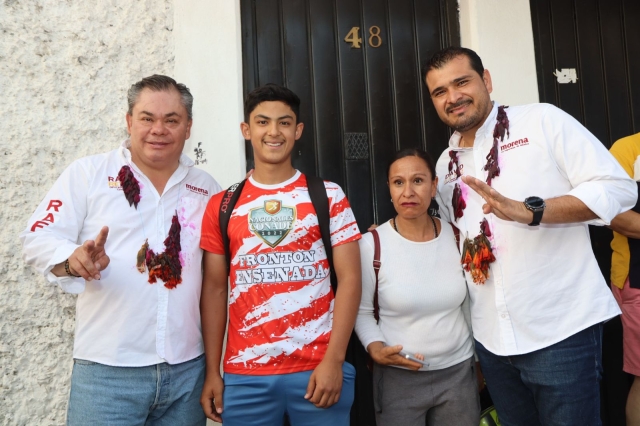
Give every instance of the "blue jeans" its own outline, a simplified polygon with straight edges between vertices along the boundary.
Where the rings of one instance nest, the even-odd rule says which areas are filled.
[[[132,426],[136,425],[179,426],[205,425],[206,419],[199,402],[204,380],[204,354],[194,359],[183,363],[172,365],[165,363],[142,367],[115,367],[78,359],[74,360],[67,420],[68,426],[105,425]]]
[[[264,376],[231,374],[225,373],[224,378],[225,386],[223,396],[224,409],[222,416],[224,426],[282,426],[285,413],[289,416],[290,424],[294,426],[309,426],[313,425],[324,426],[350,426],[350,411],[354,398],[355,368],[346,361],[343,365],[343,385],[338,403],[328,408],[318,408],[309,401],[304,399],[308,382],[313,371],[276,375],[268,375]]]
[[[600,393],[599,386],[602,370],[602,324],[596,324],[546,348],[526,354],[511,356],[499,356],[490,352],[476,340],[476,350],[487,385],[495,406],[502,426],[527,426],[532,425],[557,426],[586,426],[601,425],[600,412]]]

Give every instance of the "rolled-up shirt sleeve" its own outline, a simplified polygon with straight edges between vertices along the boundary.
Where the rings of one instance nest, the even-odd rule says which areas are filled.
[[[78,162],[74,162],[60,176],[29,219],[26,227],[20,235],[23,247],[22,254],[24,261],[44,276],[50,283],[60,286],[63,291],[76,294],[84,291],[85,283],[84,279],[71,277],[57,277],[50,272],[54,266],[66,260],[80,244],[78,240],[87,211],[87,194],[89,175]]]
[[[615,216],[630,209],[636,204],[637,196],[637,186],[615,159],[598,139],[576,120],[568,114],[557,108],[549,105],[541,123],[550,145],[551,153],[555,159],[557,166],[570,182],[573,188],[567,194],[575,197],[582,201],[599,218],[586,222],[593,225],[608,225]]]

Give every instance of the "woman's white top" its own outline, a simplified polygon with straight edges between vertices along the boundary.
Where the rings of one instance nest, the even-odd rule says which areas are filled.
[[[437,238],[427,242],[414,242],[406,239],[393,229],[389,221],[377,228],[381,246],[378,295],[380,320],[377,324],[373,314],[373,299],[375,288],[375,275],[373,267],[374,241],[371,233],[365,234],[359,243],[361,255],[362,275],[362,297],[355,327],[355,331],[366,349],[371,342],[380,341],[389,346],[401,344],[405,353],[412,354],[421,353],[430,366],[421,368],[427,370],[443,369],[461,362],[474,354],[471,332],[467,288],[460,261],[460,255],[454,241],[454,234],[450,224],[443,222],[441,231]]]

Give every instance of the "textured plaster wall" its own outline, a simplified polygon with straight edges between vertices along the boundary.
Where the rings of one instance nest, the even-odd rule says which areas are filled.
[[[131,83],[153,73],[171,74],[174,69],[173,0],[0,0],[0,166],[0,425],[59,425],[64,423],[69,378],[72,364],[71,354],[74,328],[75,297],[63,294],[26,266],[21,259],[18,234],[25,226],[28,218],[58,175],[73,159],[115,148],[125,135],[126,91]]]

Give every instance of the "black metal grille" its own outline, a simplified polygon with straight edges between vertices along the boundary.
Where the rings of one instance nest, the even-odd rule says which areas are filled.
[[[369,154],[368,133],[345,133],[346,145],[346,160],[363,160],[369,158]]]

